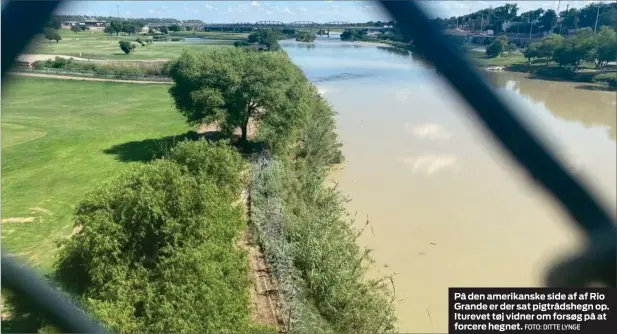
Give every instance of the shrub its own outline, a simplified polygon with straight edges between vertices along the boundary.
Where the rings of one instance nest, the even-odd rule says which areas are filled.
[[[292,169],[292,165],[276,160],[260,159],[254,164],[251,197],[251,220],[259,233],[259,238],[267,258],[282,288],[284,309],[292,308],[292,324],[302,326],[296,331],[307,332],[380,333],[394,331],[393,297],[388,288],[389,280],[369,280],[366,275],[371,261],[368,251],[360,249],[356,242],[359,234],[350,222],[344,219],[343,198],[336,190],[322,188],[323,174]],[[318,310],[319,317],[315,317],[312,308]],[[306,298],[301,294],[295,291],[306,291]],[[327,326],[322,322],[327,319]]]
[[[132,51],[131,44],[130,42],[126,41],[119,41],[119,45],[121,50],[126,54],[128,54]]]
[[[212,142],[202,139],[195,141],[185,141],[181,142],[170,151],[168,156],[171,160],[184,166],[194,175],[200,179],[212,180],[217,187],[222,191],[231,196],[232,199],[237,199],[240,192],[246,183],[246,180],[240,176],[246,168],[246,164],[240,153],[227,143],[222,141]]]
[[[504,52],[507,50],[508,41],[506,36],[500,36],[493,40],[486,49],[486,55],[489,57],[494,58],[499,56]]]
[[[184,40],[183,38],[175,37],[174,37],[170,39],[172,40],[170,41],[180,41]]]
[[[617,87],[617,73],[615,72],[610,72],[608,73],[603,73],[595,75],[592,79],[593,82],[598,83],[604,83],[612,87]]]
[[[97,318],[105,322],[106,327],[112,332],[236,332],[249,330],[249,285],[246,254],[232,243],[243,226],[242,209],[231,204],[228,197],[224,196],[213,181],[207,178],[196,178],[184,167],[170,161],[160,161],[135,167],[91,193],[76,207],[76,224],[82,226],[81,231],[64,243],[60,251],[55,274],[58,281],[69,291]]]

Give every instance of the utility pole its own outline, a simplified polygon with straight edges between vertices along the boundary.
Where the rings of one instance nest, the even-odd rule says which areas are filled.
[[[118,18],[120,18],[119,9],[119,5],[116,5],[117,13]]]
[[[598,21],[600,8],[600,7],[599,3],[597,6],[598,10],[597,8],[597,13],[595,22],[594,33],[596,32],[597,28]]]
[[[530,17],[530,25],[529,40],[531,40],[532,31],[533,27],[533,12]]]
[[[480,33],[482,33],[483,29],[483,21],[484,15],[482,12],[481,21]]]

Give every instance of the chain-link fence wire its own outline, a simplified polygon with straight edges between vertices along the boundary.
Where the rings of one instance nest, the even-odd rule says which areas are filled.
[[[284,207],[284,196],[281,185],[284,170],[278,161],[271,159],[267,153],[262,155],[256,155],[251,159],[252,175],[250,187],[251,205],[250,217],[251,227],[255,229],[254,233],[269,266],[270,272],[277,284],[281,309],[280,314],[284,323],[286,331],[301,333],[329,332],[328,324],[321,318],[318,312],[304,296],[303,292],[306,288],[299,271],[294,265],[293,252],[293,246],[288,239],[285,226],[287,217]]]

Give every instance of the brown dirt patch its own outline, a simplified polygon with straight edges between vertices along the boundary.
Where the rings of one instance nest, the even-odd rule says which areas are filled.
[[[244,232],[238,243],[239,247],[247,251],[249,260],[249,275],[252,282],[251,297],[251,311],[252,320],[257,323],[274,327],[282,331],[284,324],[281,312],[281,305],[279,301],[277,285],[270,275],[270,270],[266,262],[265,258],[258,245],[251,243],[249,239],[249,232]],[[248,220],[250,199],[247,191],[243,191],[239,202],[243,204],[245,220]]]
[[[8,218],[4,218],[1,220],[2,224],[9,223],[31,223],[36,221],[36,217],[12,217]]]

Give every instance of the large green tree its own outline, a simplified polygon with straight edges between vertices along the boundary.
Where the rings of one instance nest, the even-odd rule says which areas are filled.
[[[499,36],[492,41],[486,49],[486,55],[492,58],[500,56],[502,53],[506,51],[508,43],[508,40],[506,36]]]
[[[262,29],[250,34],[248,37],[248,43],[258,43],[264,45],[268,51],[276,51],[280,49],[280,46],[278,42],[280,35],[277,31],[270,29]]]
[[[591,61],[595,60],[595,44],[596,40],[592,29],[588,27],[581,29],[572,37],[566,39],[554,50],[554,60],[561,66],[571,66],[577,69],[581,62],[586,60]]]
[[[613,28],[606,26],[602,26],[595,38],[595,52],[596,64],[597,68],[603,68],[608,62],[617,61],[617,34]]]
[[[186,52],[170,64],[170,75],[175,84],[168,90],[177,108],[186,118],[189,125],[218,123],[223,132],[230,134],[237,128],[241,129],[243,141],[247,139],[249,120],[253,120],[257,123],[267,118],[275,119],[280,118],[288,125],[294,120],[295,111],[301,108],[300,96],[306,93],[307,82],[301,70],[293,64],[285,53],[271,53],[246,51],[238,48],[231,48],[202,53]],[[284,126],[281,125],[281,131],[285,131]]]
[[[564,39],[561,35],[555,34],[550,34],[541,40],[539,44],[538,52],[537,57],[546,59],[547,65],[554,58],[555,50],[563,43]]]
[[[238,187],[226,188],[235,192],[221,191],[219,185],[238,177],[243,167],[242,158],[228,147],[210,147],[207,142],[184,144],[180,152],[172,151],[169,159],[135,167],[87,196],[76,208],[76,222],[82,230],[65,242],[59,252],[56,274],[56,279],[85,306],[88,311],[105,324],[110,331],[122,333],[149,332],[197,333],[249,331],[249,285],[246,255],[235,246],[234,241],[243,227],[242,209],[231,204],[239,197]],[[210,163],[205,168],[199,161]],[[208,154],[214,154],[214,159],[210,160]],[[212,165],[226,163],[225,167]]]

